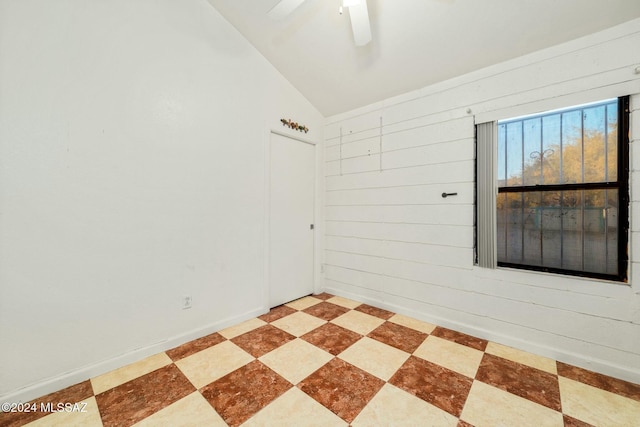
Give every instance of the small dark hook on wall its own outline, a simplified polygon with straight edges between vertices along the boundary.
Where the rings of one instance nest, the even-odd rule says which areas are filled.
[[[455,196],[459,193],[449,193],[443,192],[442,194],[442,198],[445,198],[449,196]]]

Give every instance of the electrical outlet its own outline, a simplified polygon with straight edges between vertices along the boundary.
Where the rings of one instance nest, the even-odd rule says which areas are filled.
[[[182,297],[182,309],[190,309],[192,306],[192,298],[190,295],[186,295]]]

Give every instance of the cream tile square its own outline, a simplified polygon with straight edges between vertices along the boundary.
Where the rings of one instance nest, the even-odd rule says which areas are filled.
[[[335,296],[328,299],[327,302],[329,302],[346,308],[353,309],[361,305],[362,303],[342,297],[338,296]]]
[[[297,310],[303,310],[307,308],[322,302],[322,300],[311,296],[308,296],[295,300],[285,304],[285,305]]]
[[[163,352],[146,358],[139,361],[91,379],[91,383],[93,388],[94,394],[98,394],[156,370],[174,362]]]
[[[65,427],[102,427],[103,425],[95,397],[91,397],[81,402],[78,402],[78,406],[73,406],[73,412],[59,412],[53,413],[30,423],[25,426],[36,427],[52,427],[56,426]],[[77,402],[68,402],[72,404]]]
[[[341,427],[349,424],[302,391],[296,387],[293,387],[244,423],[241,427],[269,427],[292,426],[324,427],[329,426]]]
[[[405,326],[424,333],[430,334],[437,326],[426,322],[424,322],[407,316],[396,314],[390,318],[389,321],[400,325]]]
[[[413,353],[416,356],[434,363],[469,377],[474,378],[483,356],[483,352],[454,342],[430,335]]]
[[[525,365],[556,375],[557,375],[557,368],[555,360],[540,356],[517,349],[492,342],[489,342],[485,351],[486,353],[490,354]]]
[[[134,427],[150,427],[161,426],[184,427],[197,427],[201,426],[222,427],[227,427],[227,423],[222,418],[199,392],[195,392],[176,402],[135,424]]]
[[[267,324],[268,323],[258,318],[254,318],[233,326],[224,329],[218,332],[219,334],[228,339],[231,339],[250,331],[251,331]]]
[[[327,321],[300,311],[270,323],[271,324],[297,337],[299,337],[326,323]]]
[[[460,419],[469,423],[476,427],[516,426],[521,427],[564,427],[563,414],[528,400],[478,381],[474,381],[461,415]]]
[[[295,339],[259,358],[259,360],[290,382],[295,385],[328,362],[333,358],[333,355],[301,339]]]
[[[640,419],[640,402],[563,377],[559,377],[560,394],[563,412],[572,417],[590,424],[604,427],[611,426],[637,426]]]
[[[390,384],[385,384],[351,424],[353,427],[366,426],[403,426],[412,427],[420,425],[435,427],[456,427],[458,423],[458,418]]]
[[[332,320],[331,322],[362,335],[366,335],[386,321],[385,320],[367,314],[352,310]]]
[[[221,343],[175,362],[176,366],[180,369],[196,388],[200,388],[212,382],[233,371],[254,360],[252,356],[230,341],[225,341]]]
[[[365,337],[354,344],[338,355],[339,358],[385,381],[386,381],[395,373],[410,356],[408,353],[367,337]]]

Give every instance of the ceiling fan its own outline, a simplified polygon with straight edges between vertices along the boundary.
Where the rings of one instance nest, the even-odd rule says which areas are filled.
[[[341,15],[343,12],[343,8],[348,9],[354,37],[355,46],[363,46],[369,43],[372,38],[367,4],[367,0],[341,0],[341,5],[339,9]],[[281,19],[287,16],[301,4],[306,0],[281,0],[268,12],[268,16],[274,19]]]

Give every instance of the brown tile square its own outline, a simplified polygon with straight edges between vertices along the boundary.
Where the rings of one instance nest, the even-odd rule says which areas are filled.
[[[473,382],[472,379],[420,358],[411,356],[394,375],[388,382],[457,417],[460,416]]]
[[[640,402],[640,385],[611,377],[584,369],[560,362],[557,362],[558,375],[593,386],[594,387],[630,398]]]
[[[191,341],[167,351],[166,353],[174,362],[181,359],[194,354],[200,351],[220,343],[226,340],[223,336],[217,333],[214,333],[195,340]]]
[[[92,396],[93,390],[90,381],[88,380],[83,382],[66,388],[56,392],[45,395],[27,403],[30,408],[34,403],[37,411],[31,412],[0,412],[0,426],[5,427],[12,427],[21,426],[41,418],[51,413],[41,411],[42,403],[46,407],[50,402],[54,407],[59,403],[78,403]]]
[[[578,420],[567,415],[563,415],[564,427],[594,427],[594,426],[585,422]]]
[[[382,319],[387,320],[392,317],[395,313],[379,308],[365,304],[361,304],[361,305],[355,308],[354,310],[362,312]]]
[[[474,427],[473,425],[462,420],[459,420],[457,426],[458,427]]]
[[[273,308],[267,313],[258,317],[260,319],[268,323],[275,321],[294,313],[298,311],[294,309],[285,305],[281,305]]]
[[[476,379],[490,385],[550,408],[557,411],[561,411],[560,391],[557,376],[525,365],[485,353],[476,374]]]
[[[279,347],[296,338],[296,337],[272,325],[268,324],[231,339],[231,341],[256,358],[258,358],[267,353]]]
[[[409,353],[413,353],[424,341],[428,336],[428,334],[397,324],[390,322],[385,322],[366,336],[369,337]]]
[[[320,303],[308,308],[302,311],[308,314],[313,315],[327,321],[330,321],[349,311],[349,309],[338,305],[324,301]]]
[[[446,339],[481,351],[485,351],[488,341],[483,339],[477,338],[466,334],[441,327],[436,327],[431,334],[440,338]]]
[[[222,417],[226,423],[233,427],[238,426],[292,387],[290,383],[258,360],[256,360],[236,370],[200,389],[201,393]]]
[[[300,338],[336,356],[362,338],[362,336],[352,331],[331,323],[327,323],[301,336]]]
[[[96,399],[103,423],[105,427],[116,426],[130,426],[168,406],[193,392],[195,388],[174,364],[170,364],[133,380],[96,395]]]
[[[381,380],[354,366],[340,359],[335,358],[298,384],[299,388],[334,413],[350,424],[385,383]]]
[[[334,295],[324,292],[323,293],[315,295],[311,295],[314,297],[323,300],[327,300],[333,297],[334,297]]]

